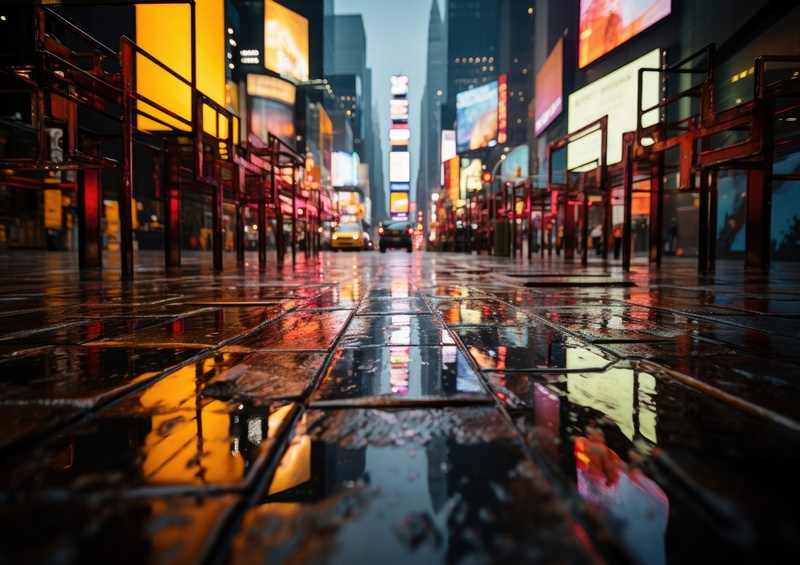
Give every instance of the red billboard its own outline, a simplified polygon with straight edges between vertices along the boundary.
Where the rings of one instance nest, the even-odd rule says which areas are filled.
[[[537,136],[547,128],[562,111],[563,107],[563,39],[559,39],[542,66],[536,76],[535,111],[534,132]]]
[[[497,142],[501,144],[505,143],[507,139],[508,115],[508,99],[507,74],[501,74],[498,78],[498,127]]]
[[[671,0],[580,0],[579,68],[583,68],[594,61],[670,14],[671,10]]]

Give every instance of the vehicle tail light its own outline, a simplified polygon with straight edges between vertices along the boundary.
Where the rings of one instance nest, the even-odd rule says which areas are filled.
[[[411,235],[413,234],[413,229],[411,228],[408,229],[408,234]]]
[[[379,227],[378,232],[380,235],[384,234],[384,229],[383,227]]]

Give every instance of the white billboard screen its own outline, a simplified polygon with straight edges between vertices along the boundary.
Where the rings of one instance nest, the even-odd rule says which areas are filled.
[[[357,182],[357,164],[353,154],[345,152],[334,152],[332,155],[332,183],[334,187],[356,186]]]
[[[393,151],[389,153],[390,158],[389,169],[390,182],[410,182],[410,153],[406,151]]]
[[[409,116],[409,101],[406,99],[392,99],[390,102],[390,113],[392,121],[399,120],[407,121]]]
[[[456,147],[456,134],[454,130],[442,130],[441,135],[441,162],[445,162],[456,156],[457,152]]]
[[[408,145],[410,138],[410,131],[408,128],[400,129],[392,128],[389,133],[389,138],[392,145]]]
[[[636,129],[637,109],[636,111],[638,70],[642,68],[656,68],[660,67],[661,53],[660,49],[656,49],[580,89],[571,94],[568,101],[568,131],[572,132],[608,114],[607,164],[618,163],[622,157],[622,134]],[[569,144],[568,149],[568,169],[574,169],[600,158],[601,136],[599,131]],[[644,73],[643,85],[642,108],[650,107],[658,103],[660,91],[659,73]],[[658,112],[654,111],[643,116],[643,125],[648,126],[658,122]]]
[[[392,75],[391,78],[391,94],[394,96],[402,96],[408,94],[408,89],[409,81],[408,76],[404,75]]]

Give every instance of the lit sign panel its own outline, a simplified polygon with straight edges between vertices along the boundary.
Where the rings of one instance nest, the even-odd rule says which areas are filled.
[[[136,43],[186,80],[191,79],[190,20],[189,5],[152,4],[148,5],[136,5]],[[203,0],[196,2],[196,62],[197,88],[214,101],[221,105],[225,105],[225,73],[226,63],[224,27],[219,22],[224,21],[224,0]],[[191,120],[191,90],[189,86],[141,54],[136,54],[136,85],[137,93],[152,100],[164,108],[187,120]],[[141,110],[180,130],[186,130],[187,126],[155,107],[140,101],[136,103]],[[168,130],[167,126],[139,114],[136,126],[144,130]],[[204,128],[209,133],[214,133],[216,117],[215,112],[207,106],[203,112],[205,121]]]
[[[456,101],[457,117],[457,148],[459,152],[496,145],[498,130],[498,81],[493,81],[482,86],[466,91],[458,93]]]
[[[390,158],[389,167],[389,177],[390,182],[410,182],[410,154],[406,151],[393,151],[389,153]]]
[[[294,106],[296,97],[296,87],[291,83],[272,76],[252,74],[247,74],[247,94],[277,101],[290,106]]]
[[[580,0],[579,63],[581,69],[670,14],[671,10],[671,0],[618,0],[611,2],[604,0]]]
[[[256,135],[266,143],[270,133],[279,138],[291,146],[295,145],[294,107],[282,103],[275,100],[256,96],[250,99],[250,106],[249,123],[250,131]]]
[[[264,65],[268,69],[297,81],[306,81],[309,77],[309,42],[308,23],[307,19],[272,0],[265,0],[265,34]]]
[[[501,74],[498,78],[498,127],[497,142],[501,144],[505,143],[507,139],[508,113],[508,99],[507,78],[507,74]]]
[[[454,130],[442,130],[441,135],[441,161],[444,162],[448,161],[457,155],[456,144],[456,136]]]
[[[445,164],[445,175],[444,185],[447,191],[447,195],[449,199],[453,203],[460,199],[460,160],[457,156],[448,160]]]
[[[390,183],[390,192],[394,192],[401,191],[399,192],[406,191],[406,192],[410,191],[410,183]]]
[[[660,68],[661,51],[657,49],[574,92],[568,97],[568,131],[572,132],[608,114],[607,164],[618,163],[622,157],[622,134],[636,129],[637,109],[638,70],[642,68]],[[600,158],[601,135],[599,131],[569,144],[568,149],[568,168],[573,169]],[[643,79],[642,108],[648,108],[658,103],[660,87],[658,73],[645,73]],[[642,122],[645,127],[655,124],[658,120],[658,110],[643,115]]]
[[[536,78],[535,113],[534,132],[537,136],[545,130],[561,113],[563,109],[563,39],[559,39],[537,74]]]
[[[392,120],[408,120],[409,114],[409,103],[407,99],[391,99],[390,102],[390,111]]]
[[[392,75],[391,78],[391,94],[394,96],[403,96],[408,94],[409,82],[408,76],[404,75]]]
[[[390,192],[390,214],[408,214],[409,210],[409,192]]]
[[[407,128],[394,128],[390,129],[389,136],[391,145],[402,145],[404,146],[409,144],[410,136],[410,130]]]
[[[482,175],[482,163],[480,159],[469,159],[465,158],[460,160],[460,198],[465,199],[468,192],[482,189],[481,173]]]
[[[353,186],[357,185],[357,176],[358,160],[357,155],[345,152],[334,152],[332,155],[332,183],[334,187],[340,187]]]

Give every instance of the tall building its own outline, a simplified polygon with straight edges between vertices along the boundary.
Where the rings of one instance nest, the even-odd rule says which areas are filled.
[[[425,85],[421,105],[421,144],[419,160],[419,166],[416,183],[416,193],[417,211],[422,213],[422,221],[426,237],[429,225],[430,195],[437,190],[441,181],[440,145],[442,124],[442,105],[446,99],[447,91],[446,77],[447,63],[447,51],[444,24],[439,9],[438,0],[432,0],[428,29],[428,49]]]
[[[349,120],[353,136],[353,148],[359,155],[361,162],[368,164],[370,193],[373,223],[385,218],[385,209],[381,207],[385,192],[379,139],[375,134],[377,128],[374,123],[376,118],[372,110],[372,74],[366,63],[366,34],[361,14],[333,15],[331,6],[326,4],[325,29],[327,38],[325,42],[325,75],[334,86],[334,90],[345,118]]]
[[[457,93],[495,80],[498,73],[498,6],[496,0],[447,0],[447,81],[446,88],[447,102],[454,107]]]
[[[500,11],[499,34],[500,39],[499,72],[506,75],[507,91],[506,95],[507,105],[507,137],[505,145],[512,147],[528,143],[529,121],[528,110],[532,99],[534,82],[533,61],[535,32],[534,27],[534,4],[532,0],[501,0]]]

